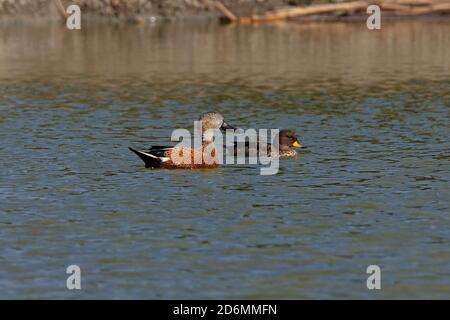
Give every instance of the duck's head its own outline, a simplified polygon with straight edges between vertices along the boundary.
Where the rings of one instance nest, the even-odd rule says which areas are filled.
[[[224,118],[220,113],[216,112],[207,112],[205,113],[204,113],[200,116],[199,121],[201,121],[202,128],[202,132],[204,132],[210,129],[214,130],[215,129],[219,129],[222,131],[226,131],[227,129],[231,129],[235,130],[236,128],[228,124],[224,121]]]
[[[279,132],[279,142],[280,148],[281,150],[289,148],[296,147],[301,148],[302,146],[298,140],[297,136],[293,130],[288,129],[284,129]]]

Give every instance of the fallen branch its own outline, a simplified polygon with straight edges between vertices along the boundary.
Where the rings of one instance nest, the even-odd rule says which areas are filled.
[[[398,2],[383,2],[381,3],[376,3],[384,10],[403,11],[410,10],[412,6],[408,5],[402,4]]]
[[[61,17],[65,20],[66,20],[68,16],[67,15],[66,11],[61,1],[62,0],[53,0]]]
[[[229,9],[218,0],[214,0],[212,1],[215,7],[227,18],[232,22],[234,22],[238,20],[237,16],[232,13]]]
[[[390,3],[394,3],[402,5],[419,6],[423,6],[437,4],[442,3],[449,2],[449,0],[388,0],[386,1],[382,1],[381,3],[385,4]]]
[[[445,12],[449,11],[450,13],[450,3],[443,3],[439,4],[435,4],[430,6],[424,7],[419,7],[411,8],[407,10],[401,10],[397,12],[396,13],[396,14],[401,15],[420,15],[436,13]]]
[[[247,17],[238,17],[235,15],[218,0],[214,0],[215,6],[227,17],[230,22],[238,22],[242,24],[272,22],[297,17],[335,13],[336,14],[350,14],[357,12],[365,11],[369,5],[374,4],[378,5],[381,9],[391,11],[392,14],[404,16],[407,15],[419,15],[450,11],[450,0],[377,0],[357,1],[331,4],[313,5],[305,7],[298,7],[282,8],[270,11],[264,14],[258,15],[254,15]]]
[[[315,5],[310,6],[306,7],[300,7],[285,9],[275,10],[267,13],[263,15],[255,15],[251,17],[253,21],[258,22],[265,22],[270,21],[287,19],[288,18],[312,15],[328,13],[340,11],[354,11],[364,9],[368,7],[368,3],[363,1],[354,1],[356,2],[339,3],[335,4]]]

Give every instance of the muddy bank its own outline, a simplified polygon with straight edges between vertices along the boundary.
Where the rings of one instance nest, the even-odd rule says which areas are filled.
[[[211,0],[75,0],[69,1],[61,0],[62,4],[66,7],[71,4],[75,4],[79,5],[83,13],[92,16],[97,16],[117,18],[153,18],[176,19],[202,17],[219,17],[221,14],[213,4]],[[55,5],[53,0],[0,0],[0,15],[14,17],[28,17],[32,16],[41,18],[54,17],[58,15]],[[331,0],[222,0],[221,2],[236,14],[242,16],[265,12],[271,9],[287,6],[306,5],[313,3],[320,3],[335,2]]]
[[[367,18],[366,10],[370,2],[345,0],[201,0],[65,0],[0,0],[0,12],[1,22],[8,18],[37,17],[41,19],[55,18],[64,14],[64,9],[71,4],[79,5],[84,17],[103,17],[120,20],[140,22],[163,20],[171,20],[227,17],[228,21],[243,23],[257,23],[296,18],[297,19],[316,20]],[[374,2],[382,8],[384,17],[405,18],[424,16],[440,17],[445,16],[449,17],[450,9],[450,0],[375,0]],[[217,4],[219,2],[223,5],[221,12]],[[61,4],[59,14],[57,8],[57,3]]]

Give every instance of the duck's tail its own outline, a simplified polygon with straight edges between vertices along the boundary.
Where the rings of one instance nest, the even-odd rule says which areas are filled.
[[[140,159],[144,161],[146,168],[153,167],[151,168],[159,167],[161,164],[161,159],[158,157],[150,153],[145,152],[133,149],[134,148],[129,147],[129,151],[130,150],[136,154]]]

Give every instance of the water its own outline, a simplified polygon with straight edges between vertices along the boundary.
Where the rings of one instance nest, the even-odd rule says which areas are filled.
[[[368,31],[363,23],[284,24],[236,27],[202,23],[137,26],[96,24],[84,25],[82,31],[68,31],[58,24],[3,24],[0,30],[0,152],[2,171],[0,178],[0,298],[405,298],[450,298],[450,251],[449,186],[450,26],[449,22],[425,21],[384,23],[381,31]],[[183,171],[147,169],[126,147],[166,143],[174,127],[192,129],[194,120],[205,110],[218,110],[235,126],[261,128],[295,128],[306,148],[297,159],[282,161],[278,176],[260,176],[257,166],[231,165],[214,170]],[[66,266],[77,263],[82,269],[82,290],[77,292],[66,290]],[[367,265],[378,264],[382,271],[382,291],[369,291],[366,287]]]

